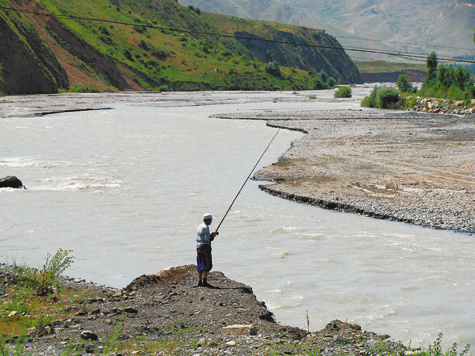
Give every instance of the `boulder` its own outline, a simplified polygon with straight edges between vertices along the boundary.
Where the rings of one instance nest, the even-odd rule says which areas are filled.
[[[14,188],[19,189],[17,188],[22,188],[26,189],[21,180],[14,176],[6,176],[8,177],[0,178],[0,188]]]
[[[257,329],[252,325],[233,325],[231,326],[223,327],[222,330],[222,334],[225,335],[256,335],[257,333]]]

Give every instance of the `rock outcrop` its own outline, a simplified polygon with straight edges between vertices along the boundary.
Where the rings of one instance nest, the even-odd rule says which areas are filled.
[[[235,32],[236,37],[254,56],[258,60],[264,62],[269,62],[274,61],[282,66],[292,67],[316,73],[322,70],[326,72],[329,76],[333,77],[343,84],[352,83],[364,83],[356,66],[345,52],[337,40],[323,31],[307,28],[300,28],[300,32],[298,36],[294,33],[273,29],[269,29],[273,36],[274,41],[262,41],[262,38],[251,33],[239,31]],[[295,43],[300,45],[291,45],[286,43]]]
[[[0,178],[0,188],[9,188],[22,189],[20,188],[26,189],[21,180],[14,176],[6,176],[8,177]]]
[[[0,41],[2,44],[2,48],[0,52],[0,92],[6,95],[13,94],[21,94],[54,93],[58,92],[59,86],[65,87],[67,82],[67,78],[63,68],[61,67],[53,54],[33,29],[26,27],[27,21],[24,17],[21,22],[16,14],[12,12],[8,20],[0,14]]]

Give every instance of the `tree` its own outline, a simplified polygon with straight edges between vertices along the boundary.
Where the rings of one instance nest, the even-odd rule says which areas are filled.
[[[430,87],[435,80],[437,75],[437,70],[438,60],[436,52],[432,52],[428,57],[426,62],[427,74],[424,84],[428,84]]]
[[[456,84],[461,90],[465,90],[470,84],[470,73],[462,68],[461,66],[458,66],[455,71],[454,75]]]
[[[400,92],[410,92],[413,90],[413,86],[409,79],[408,80],[408,76],[404,74],[399,76],[397,81],[396,84]]]

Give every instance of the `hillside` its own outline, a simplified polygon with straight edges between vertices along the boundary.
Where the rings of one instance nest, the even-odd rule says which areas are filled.
[[[345,48],[355,47],[406,52],[431,53],[434,49],[438,54],[451,57],[456,55],[475,54],[473,39],[475,12],[475,0],[469,0],[418,0],[414,1],[400,0],[389,1],[377,0],[372,1],[362,0],[343,0],[337,1],[321,0],[180,0],[181,4],[198,6],[202,10],[236,15],[249,18],[278,21],[286,23],[323,29],[337,38]],[[395,60],[391,57],[348,51],[349,55],[356,60],[376,59],[381,60]]]
[[[334,38],[319,30],[268,22],[246,20],[234,17],[203,12],[192,7],[186,7],[173,0],[86,0],[79,2],[66,2],[59,0],[0,0],[0,94],[52,93],[65,90],[80,91],[115,90],[215,90],[256,89],[281,90],[314,89],[318,84],[317,74],[322,70],[342,83],[361,83],[359,71],[343,49],[331,50],[320,47],[342,47]],[[282,67],[272,71],[266,69],[268,62],[275,62]],[[290,45],[281,42],[295,42],[303,45]]]

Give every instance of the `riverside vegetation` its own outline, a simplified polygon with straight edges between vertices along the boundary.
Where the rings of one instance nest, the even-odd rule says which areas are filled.
[[[313,333],[303,330],[278,324],[262,302],[257,301],[250,287],[228,279],[221,272],[213,272],[213,280],[218,284],[216,289],[194,288],[195,274],[193,266],[176,267],[154,275],[139,277],[121,291],[74,279],[60,276],[74,260],[69,251],[60,249],[52,256],[48,254],[43,268],[39,270],[17,265],[0,267],[1,310],[0,315],[0,351],[2,356],[19,355],[81,355],[85,354],[104,355],[220,355],[238,354],[247,355],[383,355],[457,356],[468,355],[470,345],[466,345],[459,354],[456,343],[444,353],[441,346],[442,334],[426,349],[413,349],[389,340],[389,336],[364,331],[357,325],[335,320],[319,331]],[[234,322],[252,321],[260,334],[234,335],[226,336],[220,335],[221,328],[226,324],[225,319]],[[206,309],[200,309],[201,300],[206,305]],[[151,326],[151,320],[159,324]]]
[[[420,89],[413,85],[406,75],[400,75],[396,84],[397,89],[392,87],[375,87],[368,97],[363,98],[360,106],[387,109],[399,109],[404,108],[425,111],[439,112],[461,114],[471,114],[475,113],[474,105],[475,103],[475,90],[474,81],[469,72],[460,66],[455,68],[451,66],[438,65],[437,53],[433,52],[428,57],[426,62],[427,72],[427,76]],[[428,100],[423,98],[438,98],[437,104],[430,104],[433,100]]]

